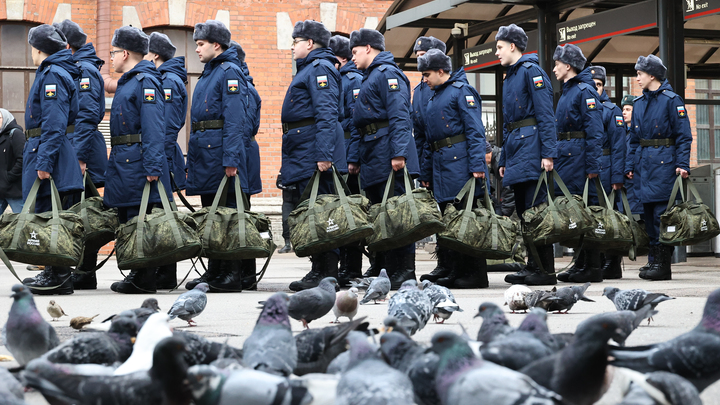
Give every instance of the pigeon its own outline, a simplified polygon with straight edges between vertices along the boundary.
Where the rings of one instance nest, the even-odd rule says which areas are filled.
[[[611,348],[610,353],[615,359],[610,363],[618,367],[626,367],[644,373],[648,373],[656,371],[666,371],[674,373],[688,380],[701,392],[720,378],[720,288],[709,294],[700,323],[690,331],[666,342],[646,346],[634,347],[621,347]]]
[[[334,305],[336,298],[336,294],[337,280],[332,277],[326,277],[320,281],[319,285],[316,287],[300,291],[292,295],[289,300],[287,311],[288,315],[294,319],[301,321],[305,329],[309,328],[308,324],[312,321],[320,318],[330,312]]]
[[[547,311],[551,303],[559,299],[555,294],[558,288],[554,287],[549,291],[537,290],[526,293],[525,298],[525,303],[528,308],[539,308],[543,309]]]
[[[187,370],[194,402],[199,405],[222,405],[241,404],[264,405],[283,405],[306,404],[312,402],[312,397],[306,388],[283,377],[269,374],[260,371],[249,369],[222,369],[209,365],[194,365]]]
[[[12,287],[12,295],[13,301],[5,328],[5,346],[22,367],[32,360],[41,356],[58,345],[59,340],[54,328],[46,321],[42,317],[37,309],[32,295],[28,288],[21,284],[17,284]]]
[[[94,315],[96,316],[88,317],[80,316],[72,318],[70,322],[70,326],[74,329],[78,330],[83,329],[83,327],[91,323],[99,314]]]
[[[403,373],[391,367],[377,356],[377,350],[367,340],[367,336],[360,332],[351,332],[347,338],[349,346],[350,358],[347,370],[343,372],[337,386],[336,405],[374,405],[379,404],[412,405],[414,396],[413,386],[409,378]]]
[[[222,343],[211,341],[199,335],[184,331],[177,330],[173,330],[173,336],[184,340],[188,351],[184,355],[186,363],[190,366],[201,364],[210,364],[216,360],[226,358],[240,361],[243,357],[243,353],[242,349],[236,348]]]
[[[504,313],[500,307],[491,302],[484,302],[479,307],[478,312],[474,317],[481,317],[483,321],[477,336],[477,341],[486,344],[497,338],[503,337],[514,331],[514,328],[510,326],[508,321]]]
[[[403,282],[399,290],[391,298],[388,305],[388,315],[396,318],[399,325],[403,326],[411,336],[420,330],[424,328],[432,313],[432,306],[429,296],[417,288],[417,281],[411,279]]]
[[[534,404],[561,404],[562,397],[536,383],[526,375],[475,357],[468,343],[463,337],[448,331],[442,331],[434,335],[432,339],[432,350],[440,356],[439,365],[436,374],[435,387],[443,405],[476,405],[480,399],[482,403],[497,405]]]
[[[284,293],[280,292],[274,294],[266,301],[252,333],[245,341],[243,347],[243,363],[250,368],[282,376],[289,376],[296,367],[298,354],[295,340],[292,334],[288,314],[288,303],[291,299]]]
[[[602,294],[612,301],[618,311],[628,310],[633,311],[638,311],[648,304],[653,311],[659,303],[670,300],[675,298],[662,293],[652,293],[642,289],[621,290],[615,287],[605,287]],[[648,325],[652,319],[652,314],[648,319]]]
[[[410,337],[409,332],[405,329],[406,328],[399,323],[398,319],[393,316],[387,316],[383,321],[383,328],[380,330],[385,333],[393,332],[398,332],[403,334],[408,337]]]
[[[381,338],[381,353],[386,362],[408,376],[412,382],[415,395],[415,402],[420,405],[439,404],[439,398],[435,389],[435,380],[439,359],[438,355],[415,342],[405,334],[397,332],[387,332]]]
[[[349,351],[345,351],[332,360],[328,366],[326,372],[327,374],[338,375],[342,374],[347,368],[350,360],[350,355]]]
[[[564,310],[565,315],[579,300],[591,302],[596,302],[584,295],[587,289],[591,284],[590,282],[586,282],[583,286],[573,286],[560,288],[554,294],[557,299],[551,302],[547,309],[548,312],[553,311],[558,311],[555,313],[560,313]]]
[[[207,297],[206,293],[210,286],[206,283],[199,283],[191,290],[181,294],[176,300],[168,312],[171,320],[177,317],[188,322],[188,326],[197,326],[193,320],[193,319],[201,314],[205,309],[207,302]]]
[[[364,296],[360,302],[361,305],[365,304],[372,300],[376,305],[378,300],[382,301],[386,299],[387,295],[391,289],[391,283],[387,273],[386,269],[381,269],[379,276],[374,279],[370,284],[366,291]]]
[[[525,300],[525,295],[532,293],[531,289],[523,285],[511,285],[504,293],[505,304],[503,304],[508,306],[512,313],[515,313],[515,311],[527,311],[529,308]]]
[[[155,298],[148,298],[143,301],[140,308],[133,309],[128,311],[132,311],[137,318],[138,328],[141,328],[150,315],[160,311],[159,307],[158,302]],[[117,314],[116,314],[109,317],[102,321],[102,323],[106,323],[112,320]]]
[[[358,310],[358,301],[357,288],[352,287],[348,290],[337,293],[335,303],[332,309],[335,316],[336,317],[334,323],[339,323],[339,317],[347,317],[351,322],[356,315]]]
[[[612,337],[612,339],[621,346],[625,346],[625,341],[636,328],[641,324],[644,319],[648,319],[658,312],[658,311],[652,309],[650,305],[646,305],[646,306],[637,311],[624,310],[622,311],[608,312],[595,315],[587,320],[588,321],[595,318],[604,319],[613,319],[617,321],[622,332],[621,334]]]
[[[428,280],[424,280],[422,283],[422,290],[430,299],[432,307],[433,320],[437,323],[444,323],[445,320],[449,319],[453,312],[464,312],[457,303],[454,296],[450,290],[446,287],[435,284]]]
[[[646,374],[646,382],[660,390],[672,405],[703,405],[698,390],[691,383],[682,377],[672,373],[663,371],[658,371]]]
[[[508,368],[514,370],[519,370],[534,361],[550,355],[554,353],[556,347],[544,321],[538,314],[531,312],[526,318],[520,328],[501,338],[496,338],[479,348],[483,359]]]
[[[121,365],[115,370],[114,375],[126,375],[136,372],[149,370],[153,364],[153,352],[158,343],[164,339],[172,336],[172,332],[168,323],[169,319],[167,314],[155,313],[149,317],[147,321],[139,331],[130,357]]]
[[[353,280],[350,281],[350,286],[356,288],[360,290],[366,291],[369,287],[371,284],[377,277],[366,277],[364,278],[357,278]]]
[[[21,383],[4,367],[0,367],[0,405],[24,405],[24,389]]]
[[[48,315],[49,313],[52,318],[51,322],[52,321],[57,321],[60,317],[64,316],[68,316],[64,311],[60,305],[58,304],[53,300],[50,300],[47,309]]]
[[[321,329],[307,329],[295,336],[295,340],[297,349],[297,364],[293,372],[296,375],[300,376],[311,373],[325,373],[330,362],[341,353],[346,350],[345,338],[350,332],[359,328],[363,325],[366,331],[369,324],[363,321],[367,318],[362,317],[357,320],[333,326],[326,327]]]
[[[22,375],[28,386],[41,392],[50,403],[69,403],[83,405],[138,404],[162,404],[185,405],[190,404],[191,398],[187,376],[188,367],[183,358],[184,341],[173,338],[165,338],[154,348],[150,361],[153,365],[149,370],[136,372],[126,375],[90,374],[80,372],[85,365],[54,364],[44,359],[36,359],[28,365]]]

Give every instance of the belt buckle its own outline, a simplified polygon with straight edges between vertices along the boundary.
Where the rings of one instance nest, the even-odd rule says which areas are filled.
[[[282,123],[282,130],[284,134],[289,132],[288,124],[286,123]]]
[[[445,145],[449,148],[452,147],[453,144],[452,143],[451,137],[447,137],[446,139],[447,145]]]
[[[376,127],[375,123],[372,123],[367,126],[368,130],[369,128],[368,133],[369,135],[373,135],[377,133],[378,128]]]
[[[205,130],[205,126],[204,121],[202,121],[198,122],[198,124],[199,128],[200,126],[199,130],[202,132],[206,131]]]

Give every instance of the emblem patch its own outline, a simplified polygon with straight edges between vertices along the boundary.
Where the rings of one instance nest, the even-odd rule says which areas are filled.
[[[143,98],[144,102],[151,103],[155,103],[156,99],[155,89],[143,89]]]
[[[622,127],[625,125],[624,120],[622,116],[615,116],[615,120],[616,124],[618,127]]]
[[[329,88],[329,85],[328,80],[326,75],[321,75],[323,76],[316,76],[316,81],[318,89],[324,89]]]
[[[687,117],[687,113],[685,107],[683,106],[677,106],[677,111],[678,115],[680,118],[684,118]]]
[[[30,233],[30,237],[27,241],[27,245],[34,246],[40,246],[40,242],[38,238],[37,239],[37,234],[34,230]]]
[[[227,89],[228,93],[235,94],[239,93],[239,81],[236,79],[231,79],[227,80]]]
[[[57,91],[56,84],[49,84],[45,86],[45,97],[46,99],[53,98],[57,98]]]
[[[388,79],[388,87],[390,91],[398,91],[399,89],[398,80],[396,79]]]
[[[476,99],[475,101],[474,96],[470,95],[469,96],[465,96],[467,104],[469,108],[476,108],[477,106]]]
[[[590,99],[586,99],[586,104],[588,109],[591,110],[595,110],[596,108],[596,102],[595,98],[588,98]]]
[[[165,101],[168,102],[172,101],[172,89],[165,88],[164,91],[164,93]]]
[[[80,81],[80,91],[89,91],[90,89],[90,79],[85,77],[82,77]]]
[[[543,88],[545,87],[543,77],[541,76],[537,76],[532,78],[534,86],[536,89]]]
[[[359,93],[360,89],[353,89],[353,98],[356,99],[358,98]]]

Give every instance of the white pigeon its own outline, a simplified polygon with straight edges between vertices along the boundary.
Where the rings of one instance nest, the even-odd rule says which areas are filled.
[[[173,336],[172,331],[169,325],[169,315],[161,313],[156,313],[150,316],[138,333],[131,356],[121,365],[115,371],[114,375],[125,375],[140,371],[149,371],[153,364],[153,353],[157,344],[165,338]]]
[[[532,290],[526,286],[522,285],[513,285],[504,292],[505,306],[506,304],[513,313],[520,310],[527,312],[528,308],[527,304],[525,302],[525,295],[532,292]]]

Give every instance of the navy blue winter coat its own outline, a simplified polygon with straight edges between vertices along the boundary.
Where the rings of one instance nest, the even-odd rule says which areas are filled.
[[[350,60],[339,70],[342,78],[342,88],[343,114],[340,119],[342,128],[344,133],[349,133],[350,137],[345,137],[345,147],[347,158],[347,162],[359,163],[359,156],[350,156],[350,144],[359,141],[359,136],[353,122],[353,114],[355,103],[359,94],[363,76],[361,71],[356,66],[354,62]],[[356,151],[358,148],[351,148]]]
[[[644,90],[643,95],[636,99],[633,106],[631,133],[629,143],[629,151],[625,168],[625,172],[634,172],[637,163],[642,176],[639,193],[642,203],[665,202],[669,200],[676,174],[676,168],[681,168],[689,171],[689,160],[692,141],[692,136],[688,114],[682,98],[675,93],[666,79],[657,91]],[[675,139],[675,145],[653,147],[655,146],[643,147],[639,145],[640,139]]]
[[[236,167],[243,191],[248,192],[246,147],[243,140],[252,132],[252,120],[248,108],[248,86],[246,77],[236,63],[237,53],[235,47],[231,47],[206,64],[194,91],[191,109],[191,123],[216,120],[224,120],[223,129],[209,129],[193,131],[189,142],[187,162],[188,168],[188,176],[186,194],[191,195],[215,194],[225,173],[225,167]],[[231,182],[230,190],[234,192],[234,183]]]
[[[363,188],[386,182],[392,169],[391,159],[395,157],[405,157],[407,170],[414,176],[419,175],[418,155],[412,133],[412,127],[409,80],[395,63],[393,55],[389,52],[380,52],[365,71],[361,88],[352,118],[357,129],[363,128],[373,123],[390,122],[388,127],[378,129],[376,134],[357,135],[361,138],[356,146],[358,151],[350,154],[359,153],[361,182]]]
[[[457,194],[471,177],[473,172],[485,172],[488,179],[488,173],[485,158],[486,143],[484,126],[482,122],[482,109],[480,95],[467,81],[464,69],[460,68],[451,74],[450,78],[433,92],[424,114],[426,139],[428,144],[458,135],[464,134],[467,140],[432,152],[432,160],[425,160],[423,164],[432,165],[432,182],[434,195],[438,202],[453,201]],[[482,190],[478,188],[477,193],[480,194]]]
[[[239,66],[247,78],[249,96],[248,99],[248,113],[252,121],[252,126],[251,137],[245,139],[246,145],[246,159],[248,182],[248,194],[252,195],[262,193],[262,187],[260,152],[258,143],[255,137],[259,131],[261,115],[261,98],[254,85],[253,77],[250,74],[248,66],[245,62],[241,62]]]
[[[639,215],[644,213],[644,208],[640,196],[641,173],[639,163],[640,153],[634,155],[634,174],[632,180],[626,179],[624,183],[625,185],[628,200],[632,214],[637,214]],[[632,149],[629,144],[631,133],[631,126],[626,126],[626,160]]]
[[[310,52],[306,58],[296,59],[297,73],[288,89],[283,103],[281,119],[283,123],[293,123],[308,119],[314,119],[316,123],[291,130],[283,135],[282,148],[282,165],[281,169],[283,184],[292,184],[310,178],[317,168],[317,161],[333,161],[339,172],[347,173],[347,165],[343,132],[339,119],[342,115],[343,104],[341,100],[342,83],[340,74],[335,67],[337,60],[330,48],[319,48]]]
[[[110,154],[106,176],[104,199],[105,204],[111,207],[127,207],[140,205],[143,190],[147,181],[146,176],[159,176],[170,199],[172,199],[172,192],[167,161],[164,151],[165,126],[163,92],[160,74],[152,62],[142,61],[129,71],[123,74],[119,80],[111,108],[110,129],[112,137],[136,134],[141,134],[142,143],[120,144],[113,147]],[[153,182],[149,202],[159,204],[160,198],[157,189],[157,183]]]
[[[95,186],[103,186],[105,179],[105,174],[107,167],[107,146],[103,135],[98,129],[98,125],[103,119],[105,115],[105,101],[104,82],[99,70],[105,62],[98,58],[93,43],[87,43],[76,51],[73,55],[73,59],[79,66],[82,71],[78,82],[79,110],[75,123],[75,132],[69,135],[74,146],[78,159],[86,163],[86,170],[89,174]]]
[[[165,61],[158,69],[162,78],[163,95],[165,108],[165,126],[164,149],[169,169],[173,174],[176,185],[181,190],[186,189],[186,165],[183,153],[177,141],[179,131],[185,124],[187,112],[187,93],[185,85],[187,81],[187,71],[185,67],[185,58],[181,56]]]
[[[622,110],[611,102],[605,91],[598,97],[603,106],[602,113],[602,117],[604,132],[601,142],[601,149],[600,164],[601,168],[600,177],[603,187],[608,195],[612,190],[612,184],[620,183],[624,183],[624,170],[626,151],[626,126],[622,114]],[[591,181],[589,189],[591,195],[596,196],[595,183]]]
[[[556,109],[556,129],[557,133],[585,131],[585,138],[558,141],[558,155],[554,167],[572,194],[582,194],[586,179],[588,174],[601,174],[601,147],[604,136],[604,128],[602,118],[603,105],[600,101],[589,69],[585,69],[577,75],[563,84],[563,92]]]
[[[500,156],[499,167],[506,167],[502,185],[507,186],[519,183],[537,180],[541,173],[541,158],[557,158],[557,139],[553,106],[552,84],[546,73],[538,66],[538,58],[536,54],[528,54],[521,57],[516,64],[509,67],[503,85],[503,118],[506,126],[502,129],[504,142]],[[506,125],[533,117],[537,120],[537,125],[522,127],[509,132]]]
[[[412,111],[413,133],[421,171],[420,178],[421,181],[432,181],[432,163],[425,164],[423,160],[432,158],[431,152],[426,142],[427,141],[425,123],[425,111],[429,100],[433,92],[425,82],[421,81],[413,90],[412,105]],[[425,170],[431,170],[428,172]]]
[[[69,192],[83,189],[83,182],[77,156],[69,138],[66,134],[67,127],[75,123],[79,108],[76,82],[80,76],[80,70],[73,60],[71,51],[67,49],[48,56],[36,70],[35,77],[27,99],[25,114],[25,129],[43,128],[41,136],[28,139],[23,150],[23,174],[22,179],[23,199],[26,198],[37,176],[37,171],[49,172],[60,192]],[[49,181],[44,181],[39,191],[38,196],[50,195]]]

